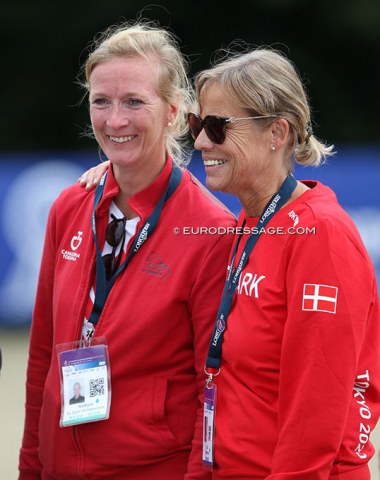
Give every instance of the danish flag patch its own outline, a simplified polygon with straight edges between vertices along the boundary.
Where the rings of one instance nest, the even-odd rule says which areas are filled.
[[[318,311],[331,313],[335,314],[337,302],[338,288],[334,286],[315,284],[304,284],[302,310],[307,311]]]

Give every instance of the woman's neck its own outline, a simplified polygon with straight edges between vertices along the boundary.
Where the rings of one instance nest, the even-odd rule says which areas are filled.
[[[238,195],[240,201],[247,217],[260,217],[270,199],[280,188],[285,178],[285,176],[271,183],[267,183],[262,189],[255,191],[244,192]],[[282,208],[292,202],[310,188],[298,181],[296,187],[288,200],[283,206]]]
[[[120,190],[118,194],[114,199],[114,201],[117,206],[122,212],[126,218],[133,218],[137,216],[137,213],[130,208],[128,204],[129,198],[144,189],[154,181],[161,173],[165,165],[165,162],[158,164],[153,168],[147,169],[143,171],[142,169],[129,169],[121,167],[117,165],[112,165],[114,176],[119,186]]]

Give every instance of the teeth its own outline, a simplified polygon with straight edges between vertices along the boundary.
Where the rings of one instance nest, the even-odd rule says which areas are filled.
[[[123,143],[131,141],[134,137],[132,134],[131,136],[117,137],[110,136],[111,141],[115,142],[116,143]]]
[[[204,160],[204,166],[210,166],[221,165],[227,163],[226,161],[218,160]]]

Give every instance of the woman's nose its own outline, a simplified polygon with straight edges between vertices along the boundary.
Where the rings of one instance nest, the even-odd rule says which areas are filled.
[[[214,145],[208,137],[206,133],[204,128],[203,128],[194,142],[194,148],[198,150],[208,149],[213,147]]]
[[[118,129],[122,127],[127,126],[129,123],[129,119],[127,113],[118,103],[114,103],[110,109],[109,112],[107,119],[107,123],[111,128]]]

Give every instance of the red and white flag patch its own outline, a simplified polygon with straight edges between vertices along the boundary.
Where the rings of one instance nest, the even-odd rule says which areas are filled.
[[[304,284],[302,310],[307,311],[318,311],[332,313],[336,313],[337,300],[338,292],[338,288],[334,286],[314,284]]]

